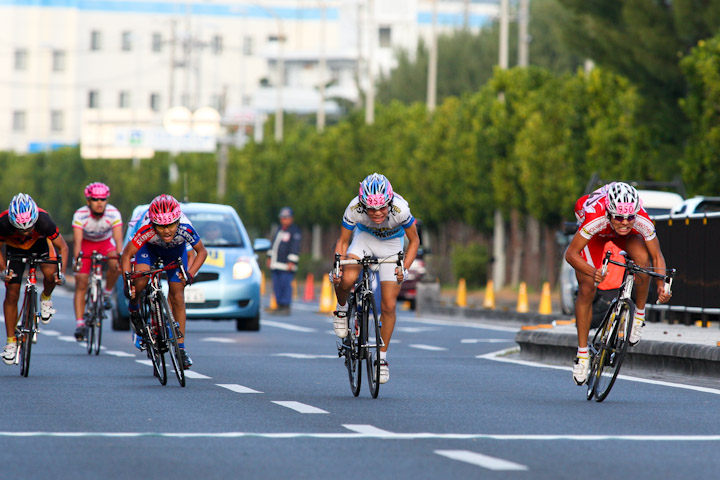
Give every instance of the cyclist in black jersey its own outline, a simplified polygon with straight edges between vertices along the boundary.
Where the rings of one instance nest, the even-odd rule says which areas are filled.
[[[57,226],[48,213],[38,207],[32,198],[26,194],[20,193],[11,200],[8,210],[0,213],[0,248],[5,244],[7,254],[18,253],[50,253],[53,257],[58,250],[63,259],[67,259],[68,247]],[[25,269],[25,264],[17,261],[10,262],[9,270],[5,255],[0,249],[0,275],[6,286],[6,293],[3,307],[7,337],[7,342],[3,350],[2,359],[7,365],[14,362],[17,349],[17,341],[15,334],[22,277]],[[56,284],[63,284],[66,264],[62,264],[62,272],[58,272],[58,266],[44,263],[40,268],[43,274],[43,288],[40,304],[41,322],[47,324],[55,311],[52,304],[51,296]],[[6,269],[11,273],[5,276]]]

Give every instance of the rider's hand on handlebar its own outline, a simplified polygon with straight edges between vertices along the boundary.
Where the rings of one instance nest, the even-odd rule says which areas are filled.
[[[395,274],[397,279],[397,283],[400,284],[407,278],[408,274],[408,270],[404,268],[396,267],[395,272]]]
[[[66,280],[65,276],[60,272],[59,272],[55,274],[55,281],[56,285],[58,285],[62,286],[65,284]]]
[[[128,299],[132,299],[134,297],[135,293],[135,289],[134,285],[129,285],[129,281],[125,281],[124,283],[123,292],[124,296]]]
[[[672,296],[672,292],[667,288],[666,287],[667,284],[663,283],[663,284],[658,286],[657,292],[658,294],[658,298],[657,303],[659,303],[663,304],[669,302]]]
[[[603,273],[602,269],[595,269],[595,270],[593,274],[593,279],[594,281],[596,286],[604,281],[606,274],[603,274]]]
[[[342,270],[339,271],[339,276],[336,276],[336,273],[334,269],[333,271],[329,272],[329,278],[332,284],[336,286],[339,285],[343,274]]]

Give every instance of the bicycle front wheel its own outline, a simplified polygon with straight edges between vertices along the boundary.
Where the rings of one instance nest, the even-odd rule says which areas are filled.
[[[601,370],[600,365],[602,346],[602,339],[605,337],[607,330],[612,324],[614,320],[615,307],[613,304],[605,314],[592,339],[588,344],[590,359],[590,363],[588,375],[586,400],[590,401],[594,397],[597,386],[597,379]]]
[[[162,350],[162,339],[158,325],[158,310],[157,305],[153,305],[151,309],[149,305],[145,310],[151,312],[151,324],[145,326],[145,338],[146,350],[153,367],[154,375],[162,385],[166,385],[167,381],[167,376],[165,359]]]
[[[99,355],[101,346],[102,332],[102,324],[105,316],[104,299],[102,291],[102,285],[100,281],[98,281],[96,290],[97,294],[95,300],[94,317],[91,329],[92,329],[92,341],[95,355]]]
[[[376,399],[379,393],[380,381],[380,350],[382,343],[382,339],[380,331],[380,324],[376,309],[374,296],[372,293],[368,293],[364,300],[363,323],[365,332],[363,336],[363,343],[366,347],[365,355],[369,389],[372,397]]]
[[[623,362],[628,345],[633,320],[634,306],[631,301],[626,300],[614,306],[614,317],[603,336],[601,344],[600,359],[598,364],[597,383],[595,394],[596,401],[601,402],[607,397],[617,377]]]
[[[37,295],[36,291],[31,288],[25,295],[24,303],[25,303],[23,310],[24,314],[21,320],[21,334],[17,337],[18,347],[19,351],[17,353],[20,357],[21,376],[28,377],[29,373],[32,347],[32,338],[36,329],[37,321],[36,317]]]
[[[170,357],[174,368],[177,379],[180,385],[184,387],[186,383],[182,358],[178,341],[180,337],[179,327],[176,323],[173,316],[166,297],[161,294],[160,301],[162,322],[161,327],[166,334],[166,341],[169,348]]]
[[[360,345],[358,332],[356,325],[357,310],[354,295],[351,295],[348,301],[348,307],[347,318],[349,329],[348,335],[342,340],[345,363],[348,373],[351,390],[354,396],[358,397],[361,385],[362,361],[360,357]]]

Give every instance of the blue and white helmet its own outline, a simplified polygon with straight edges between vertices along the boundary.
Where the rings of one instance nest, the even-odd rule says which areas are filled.
[[[376,209],[383,208],[391,203],[394,195],[392,187],[388,179],[383,175],[377,173],[373,173],[365,178],[361,183],[359,189],[359,201],[366,207]]]
[[[34,200],[29,195],[22,193],[18,193],[10,202],[8,209],[9,220],[14,227],[21,230],[26,230],[32,228],[38,219],[38,208]]]

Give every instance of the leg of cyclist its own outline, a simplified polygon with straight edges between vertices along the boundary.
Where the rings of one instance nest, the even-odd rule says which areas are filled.
[[[119,260],[117,254],[113,254],[112,252],[105,253],[109,258],[107,264],[106,278],[103,295],[104,295],[104,308],[107,310],[112,308],[111,299],[112,292],[121,271]]]
[[[186,327],[186,313],[184,297],[184,285],[179,281],[173,281],[177,278],[177,274],[173,274],[169,283],[169,291],[168,298],[175,321],[179,324],[179,329],[183,337],[178,340],[184,368],[189,369],[193,363],[186,351],[184,342]]]
[[[361,269],[360,265],[345,265],[342,269],[342,276],[339,282],[335,285],[335,289],[337,300],[337,304],[334,316],[333,326],[336,334],[339,338],[345,338],[348,334],[348,321],[347,317],[348,305],[347,301],[349,297],[352,288],[356,281]],[[360,258],[355,255],[350,254],[349,257],[357,259]]]
[[[12,279],[10,283],[6,284],[6,291],[3,308],[5,319],[5,324],[7,337],[7,341],[2,354],[3,362],[9,365],[13,364],[17,351],[17,339],[15,334],[15,330],[17,325],[18,313],[18,302],[20,294],[21,284],[20,275]]]
[[[74,304],[74,308],[76,319],[76,324],[75,337],[77,341],[83,341],[85,337],[87,328],[86,328],[84,316],[86,296],[87,292],[89,275],[86,273],[81,273],[79,272],[74,274],[75,281]]]
[[[382,321],[381,330],[381,334],[384,346],[381,348],[380,357],[380,383],[386,383],[389,379],[389,365],[387,359],[387,353],[396,322],[396,311],[397,297],[400,291],[401,285],[394,281],[381,281],[381,317]]]
[[[58,269],[57,265],[47,264],[41,264],[40,268],[43,274],[43,290],[40,296],[40,319],[42,323],[47,324],[56,311],[53,307],[51,296],[56,284],[55,278],[58,273]]]
[[[634,345],[640,341],[645,318],[645,307],[649,291],[650,283],[650,277],[639,274],[635,276],[636,306],[633,325],[629,339],[629,345]],[[633,262],[642,267],[646,268],[651,266],[651,259],[644,239],[638,235],[629,235],[626,241],[625,248]]]

